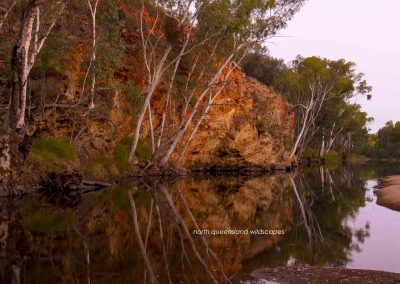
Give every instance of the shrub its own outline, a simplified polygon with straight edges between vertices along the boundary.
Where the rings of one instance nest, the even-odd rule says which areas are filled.
[[[338,152],[332,150],[330,151],[326,154],[326,160],[330,162],[337,162],[335,161],[339,160],[340,156]]]
[[[129,162],[129,155],[131,143],[131,139],[127,137],[116,143],[114,150],[114,158],[116,162],[116,166],[121,170],[127,170],[131,169],[131,165]]]
[[[303,153],[303,157],[307,158],[316,159],[320,159],[320,157],[318,153],[317,153],[315,149],[311,148],[306,148]]]
[[[152,149],[151,144],[149,141],[140,139],[137,146],[136,153],[137,157],[141,160],[146,160],[151,158],[152,154]]]
[[[114,158],[116,162],[118,168],[122,170],[127,170],[131,169],[131,165],[129,162],[129,156],[132,140],[132,138],[126,137],[116,143],[114,150]],[[142,160],[150,159],[152,154],[152,150],[151,143],[146,140],[139,139],[138,144],[136,150],[136,154],[139,159]]]
[[[97,158],[92,162],[88,165],[85,167],[84,172],[85,176],[92,178],[100,179],[104,179],[112,175],[118,174],[118,170],[115,165],[112,159],[105,157],[102,156]]]

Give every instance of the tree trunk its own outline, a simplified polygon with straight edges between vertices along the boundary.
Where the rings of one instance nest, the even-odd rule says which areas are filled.
[[[308,127],[308,116],[309,116],[311,101],[310,103],[307,107],[305,114],[302,120],[301,126],[301,130],[299,134],[298,134],[293,148],[291,154],[289,158],[290,159],[294,158],[294,157],[298,151],[300,145],[303,140],[304,137]]]
[[[14,183],[17,179],[22,168],[30,148],[31,142],[25,122],[25,118],[27,95],[27,86],[29,74],[32,68],[36,58],[42,47],[45,40],[54,26],[55,19],[43,37],[39,40],[38,35],[39,29],[40,13],[39,9],[41,2],[40,0],[28,0],[24,8],[17,42],[12,51],[12,83],[10,99],[10,105],[7,118],[8,122],[6,126],[5,133],[0,140],[0,172],[2,179],[0,186],[0,195],[12,195],[18,192]],[[36,19],[35,31],[33,31],[35,21]],[[33,38],[33,47],[30,46]]]
[[[140,113],[137,119],[136,124],[133,140],[129,156],[129,161],[132,163],[137,163],[138,161],[135,153],[138,144],[140,133],[141,128],[144,117],[149,105],[153,94],[160,80],[162,75],[165,70],[163,70],[165,62],[172,48],[170,45],[164,53],[163,57],[159,62],[154,72],[147,90],[147,94],[143,105]]]

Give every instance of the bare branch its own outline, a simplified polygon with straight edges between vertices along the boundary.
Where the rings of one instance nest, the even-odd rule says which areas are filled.
[[[15,6],[17,1],[15,0],[14,0],[7,11],[6,12],[3,18],[0,22],[0,33],[2,28],[2,27],[5,22],[6,21],[8,16]]]

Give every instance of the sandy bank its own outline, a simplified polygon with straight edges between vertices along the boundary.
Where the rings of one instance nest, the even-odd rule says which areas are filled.
[[[400,176],[387,176],[379,181],[376,192],[374,193],[378,196],[377,203],[379,205],[384,206],[393,210],[400,211]]]
[[[384,284],[393,283],[400,283],[400,274],[380,271],[368,270],[337,268],[312,266],[304,265],[305,266],[266,268],[254,271],[251,275],[256,281],[250,283],[264,283],[263,281],[267,281],[267,283],[304,284],[314,284],[326,283],[330,284],[347,283],[386,283]]]

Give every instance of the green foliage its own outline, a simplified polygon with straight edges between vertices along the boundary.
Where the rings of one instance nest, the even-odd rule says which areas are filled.
[[[341,100],[345,101],[357,95],[362,95],[370,93],[372,89],[363,78],[364,74],[356,72],[354,63],[345,61],[344,59],[336,60],[331,60],[314,56],[305,58],[298,55],[291,63],[288,69],[284,69],[277,77],[274,81],[274,87],[279,90],[293,103],[303,103],[309,98],[310,94],[309,85],[318,82],[324,88],[329,90],[329,96],[336,101]]]
[[[27,160],[36,161],[59,160],[73,160],[78,157],[78,153],[75,148],[71,145],[68,140],[61,138],[48,137],[50,138],[37,138],[33,140],[32,147]]]
[[[300,8],[305,1],[301,0],[269,0],[265,1],[259,0],[219,1],[212,1],[202,0],[197,2],[198,11],[196,31],[195,37],[199,40],[203,39],[208,35],[218,33],[218,39],[220,47],[217,51],[217,54],[222,57],[230,53],[242,43],[245,49],[250,50],[260,49],[264,41],[274,35],[281,29],[286,27],[287,23]],[[177,2],[165,0],[164,3]]]
[[[103,180],[108,178],[111,176],[132,171],[133,167],[128,160],[132,141],[131,137],[125,137],[116,143],[113,153],[113,157],[106,157],[102,156],[98,157],[85,166],[83,171],[86,177],[99,179]],[[152,153],[151,144],[146,140],[139,139],[136,154],[139,159],[143,161],[151,158]]]
[[[303,153],[303,157],[312,159],[317,160],[321,159],[321,158],[315,149],[311,148],[306,148]]]
[[[128,81],[120,84],[120,89],[123,96],[129,103],[131,107],[130,111],[132,114],[136,114],[139,112],[142,105],[144,101],[144,97],[142,92],[136,85],[133,81],[130,80]]]
[[[280,92],[294,105],[297,116],[296,132],[299,133],[302,128],[305,110],[314,94],[314,100],[319,98],[315,94],[326,94],[322,102],[320,110],[315,120],[311,125],[312,129],[308,130],[306,134],[307,147],[311,147],[315,149],[320,149],[322,139],[334,139],[333,150],[345,153],[350,150],[361,151],[367,143],[368,139],[368,124],[372,119],[367,116],[367,113],[361,111],[360,105],[350,103],[350,100],[356,96],[367,95],[373,90],[363,78],[364,74],[356,72],[354,63],[345,61],[344,59],[336,60],[330,60],[325,58],[315,57],[305,57],[298,56],[288,67],[281,70],[275,77],[273,84],[274,89]],[[347,140],[348,149],[342,149]]]
[[[376,135],[370,135],[369,146],[365,152],[371,156],[383,159],[400,159],[400,121],[395,123],[392,121],[388,121],[385,126],[379,129]]]
[[[247,75],[252,77],[263,83],[268,86],[272,85],[273,82],[276,76],[286,68],[287,68],[283,60],[275,58],[259,53],[252,53],[245,57],[241,64],[241,68]]]
[[[132,142],[132,138],[130,137],[125,137],[116,144],[114,151],[114,157],[116,161],[118,166],[122,168],[129,168],[129,163],[128,159]],[[150,141],[141,139],[139,139],[137,147],[136,152],[137,157],[141,160],[146,160],[151,158],[152,153],[152,149]]]
[[[52,41],[48,45],[44,46],[38,56],[35,66],[31,72],[31,78],[38,78],[44,76],[56,76],[62,74],[64,66],[61,60],[60,54],[60,45],[62,44],[56,41]]]
[[[113,160],[109,158],[105,157],[97,157],[97,158],[86,166],[84,170],[84,173],[86,177],[94,178],[99,179],[107,179],[109,176],[118,174],[118,170],[115,165]]]
[[[335,162],[339,160],[340,158],[340,156],[338,152],[332,150],[330,151],[326,154],[326,157],[325,157],[328,162]]]
[[[120,21],[119,16],[119,1],[115,0],[110,1],[101,1],[98,8],[97,29],[97,34],[96,59],[95,70],[99,79],[113,80],[113,72],[121,67],[124,49],[122,38],[120,31],[122,27],[123,22]]]
[[[137,147],[136,152],[137,157],[141,160],[146,160],[151,158],[152,154],[152,149],[150,141],[146,140],[139,139]]]
[[[132,139],[127,137],[123,139],[116,143],[114,150],[114,158],[116,162],[117,167],[122,171],[131,169],[132,167],[128,159],[132,140]]]
[[[29,184],[35,184],[39,182],[41,175],[45,172],[58,172],[77,168],[79,165],[78,152],[76,148],[70,144],[68,140],[63,138],[48,137],[46,138],[37,138],[33,139],[32,146],[27,158],[27,164],[34,170],[25,171],[22,176],[23,181]]]

